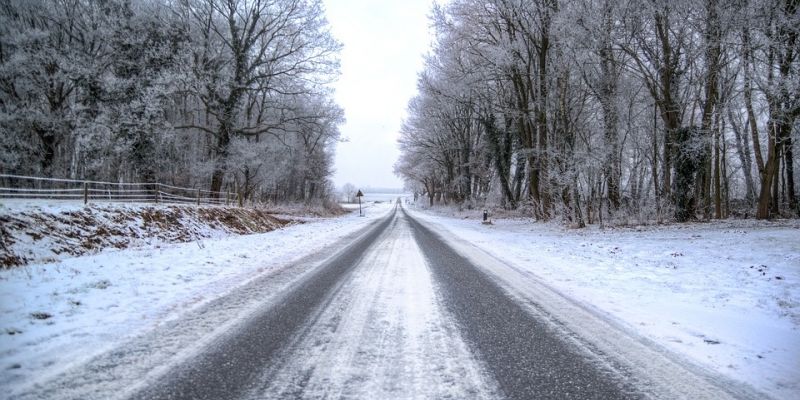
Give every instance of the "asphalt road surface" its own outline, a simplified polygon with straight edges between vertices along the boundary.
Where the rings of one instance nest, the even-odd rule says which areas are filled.
[[[201,350],[140,382],[134,390],[128,389],[117,396],[132,399],[624,399],[676,397],[655,392],[633,370],[610,355],[576,343],[577,334],[540,315],[514,295],[474,259],[458,253],[436,229],[415,219],[399,206],[340,251],[312,269],[237,326],[202,346]],[[686,398],[731,398],[717,386],[705,387],[706,378],[700,379],[699,396],[677,395]],[[667,380],[662,387],[679,387],[682,381],[670,382],[670,376],[657,369],[655,374]]]
[[[218,399],[323,398],[400,399],[404,398],[617,399],[643,397],[622,373],[585,351],[576,349],[545,321],[540,321],[469,260],[459,255],[429,229],[398,207],[342,252],[311,273],[271,307],[249,318],[236,332],[214,342],[203,351],[130,396],[136,399]]]

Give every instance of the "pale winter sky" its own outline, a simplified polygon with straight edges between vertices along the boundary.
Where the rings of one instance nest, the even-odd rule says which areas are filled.
[[[434,0],[323,0],[333,35],[345,46],[341,54],[341,77],[335,85],[337,102],[344,108],[347,122],[340,127],[342,135],[350,141],[337,144],[334,181],[337,187],[349,182],[359,187],[401,188],[404,183],[391,172],[399,153],[396,142],[409,99],[416,94],[416,77],[423,65],[423,55],[429,50],[433,37],[427,20]]]

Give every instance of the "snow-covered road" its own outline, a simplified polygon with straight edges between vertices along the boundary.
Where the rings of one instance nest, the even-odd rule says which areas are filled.
[[[581,399],[633,399],[646,397],[646,392],[635,386],[629,370],[608,362],[608,357],[578,346],[549,320],[531,313],[474,264],[454,252],[438,235],[421,225],[399,207],[276,299],[181,363],[160,374],[148,376],[147,383],[130,392],[132,398],[209,399],[347,398],[360,399],[498,398],[519,399],[558,399],[566,397]]]
[[[259,274],[222,296],[196,306],[123,343],[106,344],[109,350],[51,372],[40,384],[15,385],[10,398],[230,399],[325,398],[375,399],[482,398],[528,399],[685,398],[699,399],[762,398],[748,386],[723,379],[687,362],[582,304],[562,295],[528,273],[456,238],[440,225],[399,207],[389,210],[387,215],[347,227],[351,234],[304,257]],[[7,354],[23,360],[26,352],[9,350]],[[74,346],[71,354],[85,347]]]
[[[400,207],[300,282],[285,291],[273,305],[264,308],[184,362],[158,376],[149,376],[148,383],[131,392],[132,398],[219,399],[337,398],[362,399],[496,398],[521,399],[596,399],[683,398],[706,399],[759,398],[758,394],[737,385],[731,387],[667,355],[544,287],[535,298],[520,297],[497,273],[499,262],[441,237],[441,233],[418,222]]]
[[[413,236],[407,219],[399,214],[361,260],[347,279],[282,356],[286,364],[268,372],[261,379],[268,384],[254,390],[246,398],[337,398],[394,399],[491,398],[495,392],[493,379],[484,372],[462,339],[455,323],[443,307],[442,300],[436,292],[429,268]]]

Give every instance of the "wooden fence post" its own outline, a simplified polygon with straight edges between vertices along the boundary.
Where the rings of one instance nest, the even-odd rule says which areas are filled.
[[[240,208],[243,207],[243,197],[241,193],[237,193],[238,201],[238,205]]]
[[[87,205],[88,203],[88,182],[84,181],[83,184],[84,203],[84,205]]]
[[[200,189],[196,189],[196,197],[197,205],[199,208],[200,204]]]
[[[160,191],[160,185],[159,183],[155,183],[154,186],[154,200],[157,205],[159,203]]]

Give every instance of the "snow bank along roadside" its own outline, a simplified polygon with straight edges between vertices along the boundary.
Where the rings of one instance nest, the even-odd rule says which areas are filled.
[[[515,267],[517,271],[501,276],[523,291],[534,292],[540,281],[662,346],[728,378],[746,383],[777,398],[791,399],[800,397],[800,225],[797,221],[770,223],[739,221],[600,231],[596,229],[572,230],[520,220],[500,220],[489,226],[480,224],[478,215],[468,220],[414,211],[414,216],[434,224]]]
[[[259,234],[197,240],[189,243],[169,244],[105,252],[95,255],[71,258],[48,264],[33,264],[0,272],[0,369],[0,387],[16,390],[47,378],[112,348],[129,338],[150,330],[220,296],[253,279],[263,276],[308,254],[320,250],[386,214],[393,205],[388,204],[368,205],[370,211],[364,219],[353,214],[331,219],[307,219],[306,223]]]
[[[200,238],[222,237],[233,234],[264,233],[281,227],[297,220],[293,217],[280,217],[264,210],[229,207],[174,205],[118,204],[113,203],[84,205],[77,203],[63,202],[3,200],[0,204],[0,268],[57,261],[63,258],[97,253],[106,249],[120,249],[158,243],[188,242]]]

